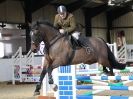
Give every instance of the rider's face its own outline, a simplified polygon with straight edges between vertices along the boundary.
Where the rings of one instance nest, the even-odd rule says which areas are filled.
[[[59,14],[62,19],[65,19],[67,15],[67,14],[68,13],[64,12]]]

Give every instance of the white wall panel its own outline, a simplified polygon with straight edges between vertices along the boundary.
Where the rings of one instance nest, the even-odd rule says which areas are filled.
[[[127,26],[125,27],[129,26],[133,26],[133,12],[130,12],[126,14],[113,21],[113,25],[114,27],[118,27]]]
[[[130,12],[126,14],[113,21],[113,27],[124,27],[122,28],[116,28],[112,30],[112,32],[114,36],[114,41],[116,41],[116,33],[123,30],[125,32],[126,42],[128,44],[132,44],[133,42],[133,37],[132,39],[133,35],[133,12]],[[124,28],[125,27],[127,28]]]
[[[98,37],[102,38],[106,41],[107,41],[106,36],[106,29],[92,29],[92,36],[94,37]]]
[[[106,16],[105,13],[102,13],[92,18],[92,27],[106,27],[107,26],[106,22],[107,24],[106,20]]]
[[[76,21],[78,24],[83,24],[81,25],[85,26],[85,21],[83,20],[85,20],[83,12],[80,8],[79,10],[74,11],[73,13],[75,17]],[[81,33],[82,31],[85,35],[85,28],[82,28],[81,26]]]
[[[23,48],[23,52],[26,52],[26,39],[24,38],[17,38],[19,39],[6,40],[2,41],[3,44],[4,42],[4,46],[8,44],[12,46],[11,47],[12,52],[13,53],[9,54],[12,55],[17,51],[20,46]],[[8,51],[9,49],[5,47],[5,51]],[[9,55],[8,53],[5,53],[5,56],[9,56]]]
[[[93,16],[91,23],[92,21],[92,36],[99,37],[103,38],[105,41],[107,40],[106,35],[107,31],[106,26],[107,28],[106,21],[106,17],[105,13],[102,13],[98,15],[94,17]],[[94,27],[96,28],[93,28]]]

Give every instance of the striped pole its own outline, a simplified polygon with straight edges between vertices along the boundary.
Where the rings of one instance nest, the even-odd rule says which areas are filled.
[[[86,83],[89,83],[100,84],[108,86],[122,86],[129,83],[133,82],[132,80],[122,81],[124,82],[112,83],[106,82],[95,80],[82,80]]]
[[[82,80],[86,83],[89,83],[100,84],[108,86],[121,86],[127,83],[131,82],[133,81],[127,81],[129,82],[126,81],[124,82],[112,83],[105,82],[96,80]]]
[[[80,81],[85,80],[133,80],[133,76],[76,76],[76,79]]]
[[[106,91],[104,90],[93,90],[95,91],[91,91],[83,93],[82,95],[93,95],[99,93],[103,91]]]
[[[98,86],[84,85],[78,85],[77,84],[76,89],[80,90],[83,89],[96,90],[124,90],[133,91],[133,86]]]
[[[91,96],[93,95],[88,96],[78,95],[77,94],[76,99],[133,99],[133,97],[125,96]]]

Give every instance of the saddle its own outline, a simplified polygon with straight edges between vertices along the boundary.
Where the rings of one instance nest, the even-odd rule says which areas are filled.
[[[83,48],[85,49],[87,54],[92,54],[90,53],[94,52],[94,50],[91,44],[88,39],[88,38],[83,36],[78,39],[78,40],[71,36],[72,35],[69,35],[65,36],[68,41],[70,45],[74,52],[74,50],[77,50]]]
[[[69,37],[70,43],[73,49],[78,49],[83,48],[87,49],[91,47],[90,46],[86,37],[83,37],[83,36],[78,39],[79,40],[76,39],[72,36]]]
[[[69,37],[69,42],[72,48],[75,49],[79,49],[83,47],[79,44],[78,39],[77,41],[74,37],[70,36]]]

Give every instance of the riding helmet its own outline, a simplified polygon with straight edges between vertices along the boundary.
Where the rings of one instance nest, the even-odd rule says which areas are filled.
[[[61,13],[67,12],[67,10],[65,6],[61,5],[57,8],[57,12],[60,14]]]

